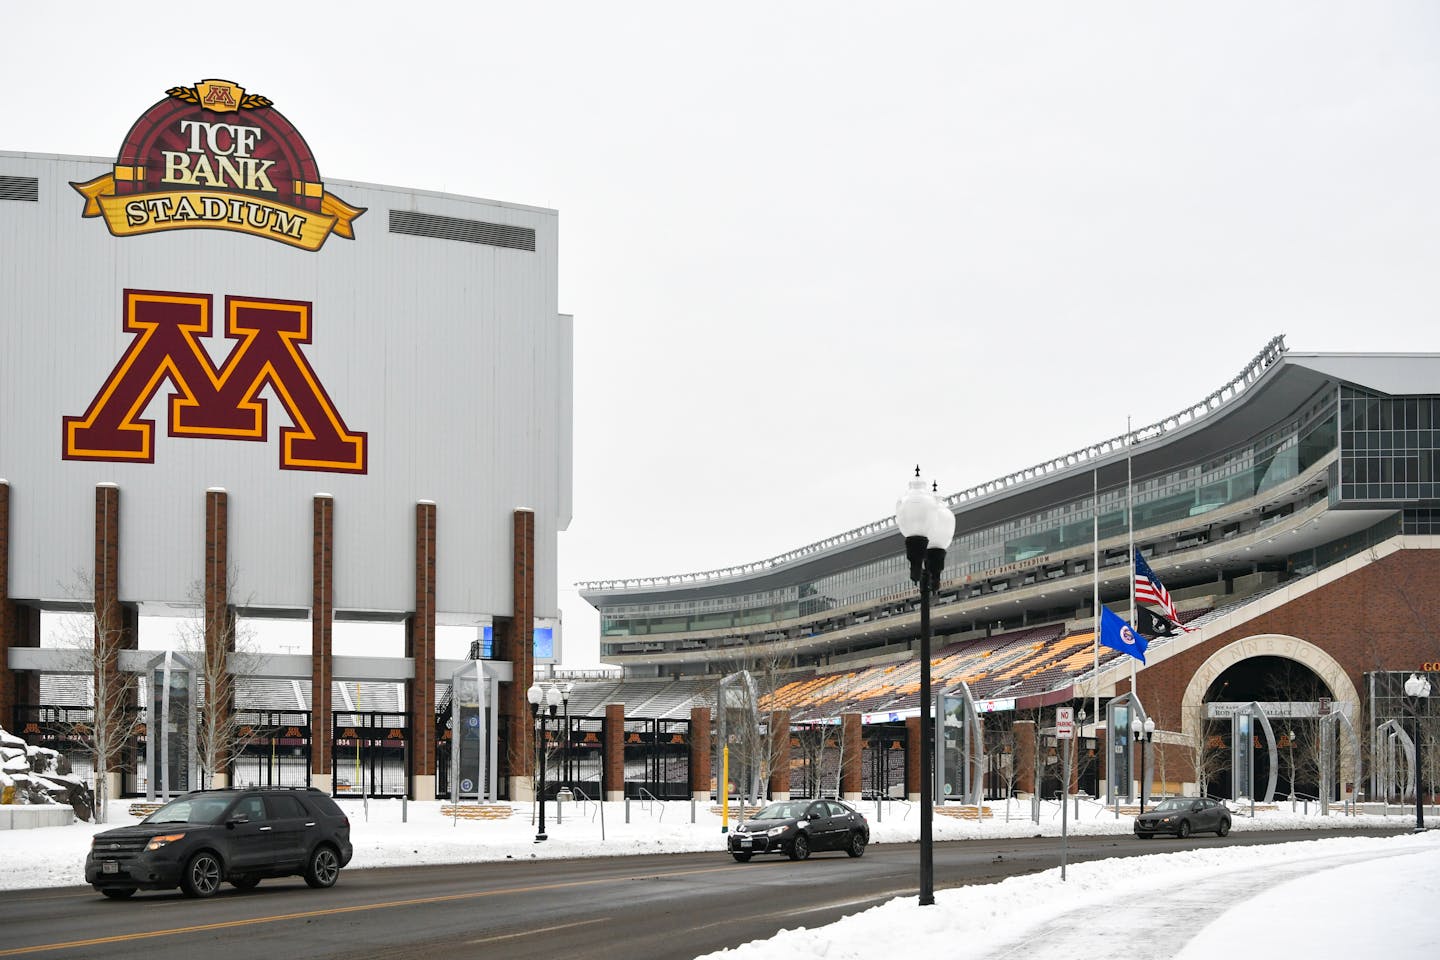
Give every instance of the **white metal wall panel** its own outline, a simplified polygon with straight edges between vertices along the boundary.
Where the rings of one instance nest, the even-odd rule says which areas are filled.
[[[548,209],[330,180],[326,189],[367,212],[355,221],[355,240],[333,236],[313,254],[259,238],[213,230],[190,230],[124,238],[111,237],[101,219],[81,219],[82,198],[68,185],[109,171],[109,161],[0,152],[0,175],[38,177],[40,202],[0,201],[0,474],[12,487],[11,595],[28,599],[63,599],[92,563],[94,485],[108,480],[121,486],[122,598],[184,603],[202,576],[204,491],[219,485],[230,493],[230,542],[236,601],[263,606],[310,606],[311,497],[321,490],[335,497],[335,604],[338,609],[400,611],[413,608],[414,505],[424,498],[437,503],[438,608],[446,622],[510,613],[512,511],[523,506],[536,510],[537,614],[557,614],[555,537],[569,522],[571,462],[571,321],[557,310],[557,217]],[[312,302],[312,342],[302,350],[349,429],[368,433],[368,471],[364,476],[279,469],[279,433],[289,417],[267,388],[267,438],[264,443],[168,437],[168,383],[144,412],[156,425],[153,464],[70,461],[61,458],[62,417],[82,415],[132,339],[122,328],[122,292],[128,288],[210,294],[217,325],[206,345],[217,363],[232,349],[222,330],[226,294]],[[535,229],[535,252],[388,232],[391,208]]]

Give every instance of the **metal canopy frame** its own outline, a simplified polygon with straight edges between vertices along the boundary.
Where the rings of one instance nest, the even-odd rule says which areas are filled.
[[[1399,719],[1390,719],[1379,725],[1374,732],[1377,756],[1389,758],[1391,754],[1387,743],[1383,754],[1380,745],[1383,737],[1388,733],[1389,737],[1399,742],[1406,761],[1408,770],[1404,790],[1413,794],[1417,787],[1417,767],[1414,741]],[[1389,783],[1383,785],[1388,798]],[[1400,799],[1404,799],[1404,793]]]
[[[486,669],[486,660],[470,660],[451,673],[451,802],[457,804],[467,794],[473,794],[479,802],[493,802],[497,799],[498,755],[496,740],[499,724],[497,686],[498,678]],[[464,726],[472,721],[478,729],[478,753],[474,770],[462,770],[462,742]],[[474,790],[463,789],[470,773],[474,776]]]
[[[1107,779],[1107,790],[1112,801],[1117,804],[1122,793],[1128,803],[1134,800],[1133,786],[1133,755],[1128,752],[1132,746],[1130,726],[1128,722],[1123,727],[1125,742],[1123,749],[1126,760],[1124,769],[1132,773],[1125,784],[1117,784],[1117,765],[1112,761],[1106,763]],[[1141,701],[1135,693],[1128,692],[1110,700],[1105,707],[1106,714],[1105,721],[1107,731],[1112,734],[1117,730],[1114,713],[1118,707],[1133,708],[1142,725],[1149,719]],[[1148,782],[1153,782],[1154,750],[1143,750],[1144,758],[1141,775]],[[1112,757],[1116,755],[1119,744],[1112,742],[1110,752]]]
[[[717,689],[715,717],[716,723],[715,754],[712,768],[715,772],[717,787],[717,800],[726,793],[726,785],[719,783],[727,767],[724,761],[726,748],[729,742],[729,730],[728,717],[733,693],[739,693],[740,701],[736,708],[743,711],[754,729],[758,731],[760,727],[757,684],[749,670],[739,670],[720,679]],[[751,762],[751,784],[742,792],[742,804],[753,798],[759,800],[761,785],[760,763]]]
[[[196,702],[195,673],[193,666],[184,655],[170,650],[150,660],[146,666],[145,674],[151,688],[147,699],[146,758],[147,767],[146,788],[147,801],[155,802],[158,784],[161,798],[167,800],[193,788],[195,783],[196,721]],[[171,728],[182,722],[184,726],[186,756],[183,760],[188,782],[182,787],[170,782],[171,760]],[[182,673],[186,676],[185,695],[182,706],[183,720],[173,718],[171,690],[173,678]],[[156,717],[157,700],[160,713]]]
[[[1258,719],[1265,733],[1269,766],[1267,789],[1263,802],[1268,804],[1273,802],[1278,780],[1279,766],[1276,736],[1260,702],[1250,701],[1239,708],[1232,719],[1232,792],[1239,764],[1240,740],[1240,717],[1246,716]],[[1250,796],[1252,817],[1254,813],[1255,796],[1254,783],[1254,755],[1253,744],[1247,744],[1248,763],[1247,780]]]
[[[1333,711],[1320,717],[1319,728],[1323,737],[1322,744],[1322,788],[1320,802],[1322,815],[1328,815],[1329,810],[1330,796],[1334,791],[1335,784],[1329,754],[1329,746],[1332,740],[1328,733],[1328,724],[1333,721],[1338,726],[1342,720],[1349,735],[1354,767],[1353,783],[1358,784],[1363,783],[1363,757],[1357,732],[1348,714],[1337,708],[1345,704],[1337,704]],[[1342,802],[1346,799],[1342,790],[1341,794]],[[1347,809],[1350,804],[1346,801]]]

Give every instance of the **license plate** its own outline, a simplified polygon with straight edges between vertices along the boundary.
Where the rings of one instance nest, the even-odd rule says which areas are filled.
[[[118,862],[114,860],[105,860],[102,865],[102,872],[108,874],[118,873]]]
[[[753,843],[751,839],[747,838],[740,841],[740,845],[742,849],[747,849],[752,847]]]

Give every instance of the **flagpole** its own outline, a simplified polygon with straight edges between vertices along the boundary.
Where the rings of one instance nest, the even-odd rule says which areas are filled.
[[[1093,514],[1092,605],[1094,627],[1093,712],[1096,729],[1097,745],[1099,742],[1098,734],[1101,724],[1099,708],[1099,656],[1098,652],[1100,635],[1100,567],[1098,489],[1098,466],[1092,471],[1093,483],[1092,509]]]
[[[1127,525],[1129,556],[1129,591],[1130,601],[1129,622],[1133,630],[1136,620],[1135,579],[1135,554],[1133,520],[1133,478],[1131,454],[1133,439],[1131,432],[1131,418],[1127,416],[1126,442],[1127,458]],[[1132,658],[1130,662],[1131,674],[1131,693],[1138,701],[1135,660]]]

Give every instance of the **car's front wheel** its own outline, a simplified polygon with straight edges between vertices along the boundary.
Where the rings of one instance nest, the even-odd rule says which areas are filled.
[[[307,884],[313,888],[327,888],[333,886],[337,879],[340,867],[338,857],[334,849],[326,845],[321,845],[313,851],[308,861],[304,878]]]
[[[846,849],[847,854],[852,858],[858,858],[864,855],[867,841],[866,837],[860,832],[856,831],[852,835]]]
[[[120,900],[131,898],[137,892],[137,888],[102,888],[100,891],[104,896],[111,899]]]
[[[748,862],[752,857],[752,853],[740,851],[733,851],[732,855],[737,862],[744,863]]]
[[[221,883],[223,871],[220,862],[214,853],[202,851],[193,856],[188,863],[182,876],[181,885],[182,891],[187,897],[198,898],[210,897],[215,894]]]
[[[1216,831],[1217,836],[1222,837],[1227,836],[1231,828],[1231,822],[1228,818],[1222,820]]]
[[[1180,839],[1188,838],[1191,834],[1191,826],[1189,820],[1182,820],[1178,827],[1177,834]]]
[[[810,843],[806,835],[800,834],[793,841],[789,854],[790,859],[796,861],[804,860],[808,858],[811,852]]]

